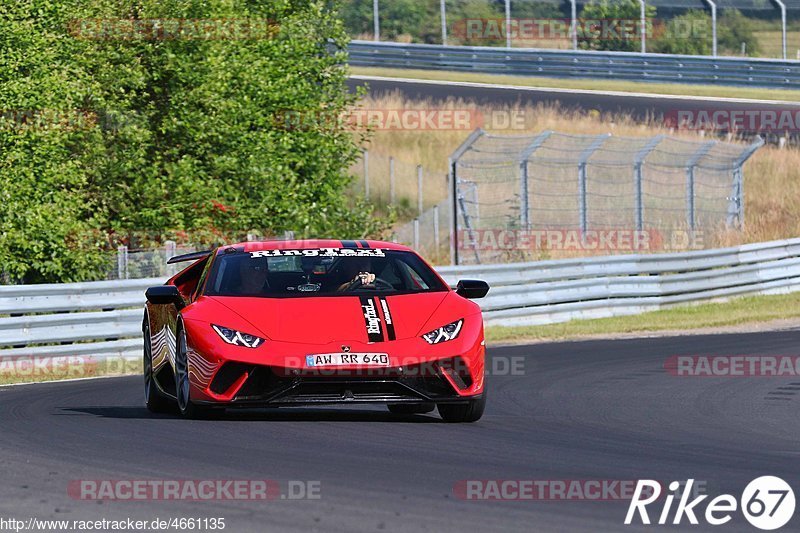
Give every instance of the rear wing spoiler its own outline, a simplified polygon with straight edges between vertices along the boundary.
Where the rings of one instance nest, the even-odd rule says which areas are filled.
[[[195,261],[207,258],[212,254],[213,250],[208,250],[206,251],[194,252],[187,254],[171,257],[173,258],[168,259],[167,264],[172,264],[184,262]]]

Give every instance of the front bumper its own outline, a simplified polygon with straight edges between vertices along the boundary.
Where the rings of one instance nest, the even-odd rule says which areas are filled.
[[[465,365],[453,369],[449,361],[446,369],[437,364],[399,369],[344,370],[339,368],[328,375],[324,373],[229,362],[218,371],[200,397],[192,400],[198,403],[225,405],[231,407],[318,405],[331,404],[400,403],[455,403],[480,397],[480,395],[463,395],[475,384]]]

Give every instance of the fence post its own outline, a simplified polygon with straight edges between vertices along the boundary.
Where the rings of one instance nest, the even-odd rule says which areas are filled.
[[[787,27],[787,23],[786,6],[784,2],[780,0],[775,0],[779,7],[781,11],[781,22],[782,44],[782,57],[785,61],[787,58],[787,32],[786,34]]]
[[[519,159],[520,173],[520,215],[521,229],[526,230],[530,228],[529,180],[528,169],[528,160],[541,145],[552,135],[552,131],[546,130],[533,139],[530,145],[525,148],[521,154]]]
[[[414,250],[419,250],[420,238],[420,227],[419,218],[415,218],[413,221],[413,246]]]
[[[446,4],[446,0],[440,0],[440,6],[441,26],[442,44],[447,46],[447,25]]]
[[[640,6],[640,22],[641,52],[646,54],[646,4],[645,0],[639,0]]]
[[[423,167],[419,164],[417,167],[417,190],[418,210],[418,214],[421,216],[423,212],[424,208],[423,183]]]
[[[370,196],[369,171],[369,151],[364,149],[363,156],[364,171],[365,197],[368,201]]]
[[[588,160],[591,156],[605,141],[612,134],[603,134],[595,138],[595,139],[589,147],[582,152],[579,160],[578,171],[578,177],[579,183],[578,192],[579,196],[578,200],[579,204],[579,222],[582,240],[584,239],[588,228],[587,201],[587,175],[586,168]]]
[[[389,161],[389,168],[390,190],[390,205],[395,205],[395,162],[394,157],[390,156]]]
[[[736,224],[739,229],[744,229],[744,208],[743,167],[744,163],[765,143],[763,137],[757,136],[756,140],[744,150],[733,164],[733,175],[732,192],[729,201],[727,217],[727,226],[732,226],[735,219],[738,223]]]
[[[644,208],[643,203],[643,191],[642,184],[643,182],[642,167],[647,156],[663,139],[665,135],[659,135],[649,140],[648,142],[637,154],[634,161],[635,201],[635,218],[637,231],[643,231]]]
[[[440,237],[439,232],[440,232],[439,209],[439,204],[433,206],[433,222],[434,244],[435,254],[438,256],[440,245]]]
[[[506,33],[506,48],[512,48],[511,29],[511,0],[505,0]]]
[[[573,50],[578,50],[577,29],[577,13],[576,0],[570,0],[571,6],[570,32],[570,34],[572,41]]]
[[[705,0],[709,5],[711,9],[712,27],[712,54],[715,58],[717,55],[717,6],[714,0]]]
[[[687,211],[687,224],[692,233],[696,228],[695,191],[695,169],[701,158],[709,152],[716,143],[716,141],[712,141],[703,144],[692,156],[687,163],[686,171],[687,181],[686,191]]]
[[[128,279],[128,246],[122,245],[117,248],[118,272],[118,279]]]
[[[380,43],[380,32],[379,9],[379,0],[373,0],[373,32],[374,30],[373,40]]]
[[[172,257],[177,256],[177,245],[175,241],[169,240],[165,242],[165,261],[167,261]],[[172,277],[176,272],[176,268],[174,264],[167,264],[167,276]]]

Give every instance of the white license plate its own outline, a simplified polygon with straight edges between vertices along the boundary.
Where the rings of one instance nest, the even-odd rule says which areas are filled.
[[[384,367],[389,366],[389,358],[388,354],[382,353],[331,353],[327,354],[306,355],[306,366],[314,368],[336,366],[361,366]]]

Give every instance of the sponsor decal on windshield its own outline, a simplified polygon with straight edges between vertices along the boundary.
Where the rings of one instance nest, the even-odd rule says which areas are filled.
[[[283,250],[279,249],[258,251],[250,252],[252,258],[273,257],[300,256],[309,257],[385,257],[385,252],[381,249],[361,249],[339,248],[321,248],[319,249],[287,249]]]

